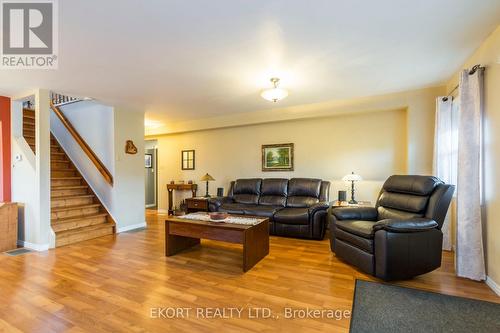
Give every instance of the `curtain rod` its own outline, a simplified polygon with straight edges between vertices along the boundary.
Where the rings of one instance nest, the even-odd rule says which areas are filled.
[[[478,69],[484,71],[485,69],[486,68],[482,66],[479,64],[475,64],[469,71],[469,75],[473,75]],[[446,96],[442,98],[443,101],[447,101],[448,99],[448,97],[452,97],[453,99],[453,96],[449,96],[454,92],[459,88],[459,84],[457,84]]]

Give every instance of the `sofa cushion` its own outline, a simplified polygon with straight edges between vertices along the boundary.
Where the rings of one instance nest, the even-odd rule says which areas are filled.
[[[379,206],[382,206],[416,213],[424,211],[426,209],[429,198],[428,196],[421,196],[408,194],[389,192],[383,192],[380,196],[378,203]]]
[[[414,213],[401,210],[399,210],[380,206],[377,208],[378,212],[378,218],[379,220],[388,219],[409,219],[423,217],[423,213]]]
[[[355,246],[369,253],[373,253],[373,238],[369,238],[361,237],[349,232],[347,232],[339,228],[335,228],[335,238],[338,239]]]
[[[383,186],[383,190],[390,192],[404,193],[418,195],[426,196],[432,193],[434,189],[437,185],[442,183],[442,181],[435,177],[431,176],[426,176],[414,175],[410,176],[406,175],[393,175],[388,178],[385,182]]]
[[[235,183],[233,189],[233,199],[236,203],[253,204],[257,204],[259,198],[262,179],[254,178],[252,179],[238,179]]]
[[[267,217],[269,218],[273,216],[278,210],[282,208],[281,206],[277,206],[257,205],[246,205],[246,207],[244,207],[243,212],[246,215],[250,215],[262,217]]]
[[[273,220],[278,223],[287,224],[309,225],[309,211],[307,207],[304,208],[284,208],[278,211],[274,215]]]
[[[288,179],[272,178],[267,179],[263,179],[262,181],[259,202],[260,205],[285,206],[286,202],[287,191],[288,183]]]
[[[293,178],[289,180],[288,187],[288,195],[287,200],[286,207],[297,208],[309,207],[319,202],[320,190],[321,184],[321,180],[317,179],[303,178]]]
[[[224,203],[219,207],[218,211],[222,212],[226,212],[232,214],[244,214],[244,209],[249,205],[238,203]]]
[[[321,181],[320,179],[304,178],[291,178],[288,183],[288,196],[297,196],[312,197],[319,198],[320,193]]]
[[[289,207],[294,208],[309,207],[319,202],[318,198],[302,196],[294,196],[292,197],[288,197],[286,206]]]
[[[373,227],[376,222],[372,221],[356,220],[335,220],[335,228],[337,228],[364,238],[373,239],[374,235]]]

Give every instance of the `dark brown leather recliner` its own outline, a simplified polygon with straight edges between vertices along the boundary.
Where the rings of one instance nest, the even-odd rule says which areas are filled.
[[[236,214],[269,217],[270,234],[274,235],[291,237],[315,239],[323,239],[325,234],[327,221],[327,210],[329,206],[328,200],[330,183],[319,179],[307,178],[294,178],[290,179],[274,178],[263,179],[257,178],[241,179],[231,182],[228,197],[218,197],[209,199],[209,210],[226,212]]]
[[[436,177],[428,176],[395,175],[388,178],[384,184],[379,196],[375,207],[346,207],[330,209],[329,216],[331,250],[340,258],[367,273],[385,280],[407,279],[431,271],[441,266],[442,242],[443,237],[441,229],[454,192],[454,186],[445,184]]]

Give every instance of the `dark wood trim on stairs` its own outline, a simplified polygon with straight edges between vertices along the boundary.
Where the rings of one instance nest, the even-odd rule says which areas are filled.
[[[60,108],[56,106],[51,102],[50,104],[51,108],[72,136],[95,166],[101,174],[108,184],[109,183],[113,187],[113,177],[109,170],[105,166],[76,130],[69,120],[66,117]]]

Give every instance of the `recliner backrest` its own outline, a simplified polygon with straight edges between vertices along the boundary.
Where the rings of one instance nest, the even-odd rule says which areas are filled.
[[[291,178],[288,183],[288,194],[287,198],[286,207],[309,207],[319,202],[320,196],[321,190],[320,192],[322,182],[320,179],[304,178]]]
[[[432,219],[437,222],[440,230],[443,224],[451,202],[455,188],[455,186],[447,184],[439,184],[434,191],[429,199],[429,201],[426,212],[425,217]]]
[[[262,179],[261,188],[259,202],[260,205],[285,206],[286,202],[288,186],[288,179],[273,178]]]
[[[233,199],[236,203],[253,204],[257,204],[259,200],[262,179],[254,178],[250,179],[237,179],[232,187],[232,195]]]
[[[384,184],[378,199],[376,207],[378,211],[378,219],[400,218],[404,219],[427,216],[430,199],[435,192],[435,190],[441,186],[445,186],[442,181],[435,177],[431,176],[405,175],[395,175],[388,178]],[[436,201],[437,197],[432,202]]]

